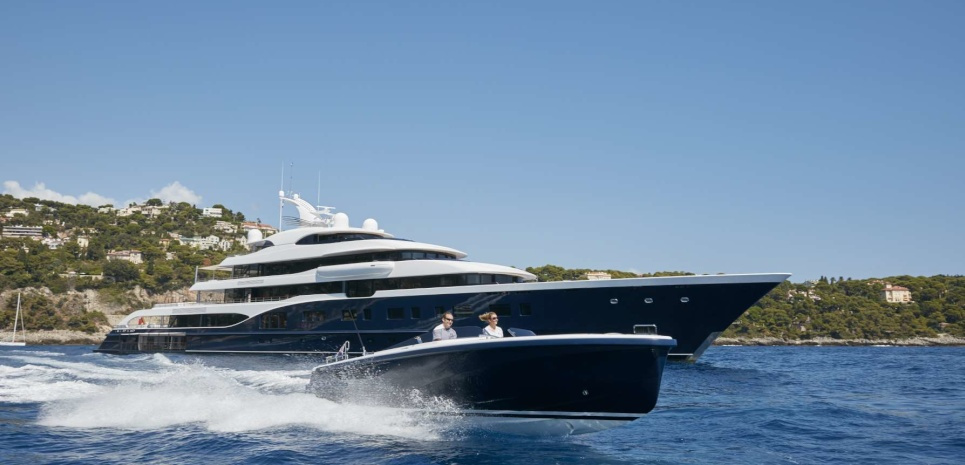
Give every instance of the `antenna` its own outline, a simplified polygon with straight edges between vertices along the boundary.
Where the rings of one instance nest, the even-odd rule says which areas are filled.
[[[318,174],[317,191],[316,207],[320,205],[320,182],[321,174],[319,170]]]
[[[278,227],[280,233],[282,230],[282,219],[284,203],[283,196],[284,198],[284,163],[282,163],[282,170],[280,188],[279,195],[280,193],[279,206],[279,220]]]

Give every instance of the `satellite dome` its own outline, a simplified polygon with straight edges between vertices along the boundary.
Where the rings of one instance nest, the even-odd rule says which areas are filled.
[[[349,228],[349,218],[347,214],[340,212],[333,215],[334,228]]]
[[[247,242],[250,243],[260,241],[264,238],[261,231],[257,229],[250,229],[247,234]]]
[[[283,197],[285,196],[285,192],[282,190],[280,190],[279,193],[279,197]]]
[[[373,218],[369,218],[363,221],[362,229],[369,231],[377,231],[379,230],[377,221]]]

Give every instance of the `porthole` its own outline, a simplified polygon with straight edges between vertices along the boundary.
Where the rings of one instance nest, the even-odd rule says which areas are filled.
[[[611,304],[615,305],[619,303],[619,300],[615,298],[611,299],[610,300],[610,304]]]
[[[681,297],[680,300],[680,302],[685,303],[689,302],[689,297]]]
[[[644,299],[644,301],[646,304],[650,304],[653,303],[653,299],[649,297],[648,297]]]

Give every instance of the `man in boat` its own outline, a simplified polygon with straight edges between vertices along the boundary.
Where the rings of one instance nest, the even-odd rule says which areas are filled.
[[[447,311],[442,316],[442,323],[441,327],[438,327],[433,330],[433,341],[453,339],[457,338],[456,332],[452,328],[454,317],[452,313]]]

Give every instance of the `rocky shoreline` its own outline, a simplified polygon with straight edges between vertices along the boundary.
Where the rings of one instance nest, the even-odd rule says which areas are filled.
[[[917,337],[905,339],[836,339],[825,337],[801,340],[791,340],[776,338],[727,338],[719,337],[713,345],[765,346],[888,346],[965,346],[965,338],[943,335],[938,337]]]
[[[937,338],[920,337],[905,339],[883,339],[879,340],[818,338],[802,340],[788,340],[777,338],[718,338],[713,345],[766,346],[909,346],[965,346],[965,338],[943,335]],[[27,331],[26,341],[31,345],[99,345],[107,333],[98,333],[90,334],[78,331],[60,330],[50,331]]]

